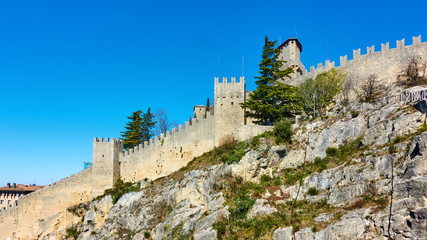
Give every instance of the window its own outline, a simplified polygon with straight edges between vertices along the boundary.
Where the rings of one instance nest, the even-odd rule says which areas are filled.
[[[2,200],[1,199],[0,204],[3,204],[4,202],[4,200]]]
[[[231,102],[231,105],[233,105],[233,102]]]
[[[15,201],[15,206],[18,206],[18,201]]]
[[[10,205],[11,204],[11,200],[8,200],[8,204]]]

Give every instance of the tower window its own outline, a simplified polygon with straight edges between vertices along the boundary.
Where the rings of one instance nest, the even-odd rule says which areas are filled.
[[[104,157],[104,155],[101,156]]]
[[[233,102],[231,102],[231,105],[233,105]]]

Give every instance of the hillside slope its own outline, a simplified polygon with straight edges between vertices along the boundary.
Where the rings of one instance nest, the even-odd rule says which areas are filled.
[[[276,145],[271,134],[264,134],[244,143],[227,142],[222,146],[195,159],[177,172],[152,182],[141,180],[141,190],[124,194],[114,205],[115,191],[89,203],[68,210],[76,215],[66,231],[52,230],[41,235],[39,239],[58,239],[63,238],[92,239],[291,239],[295,228],[295,239],[383,239],[388,236],[394,239],[425,239],[427,234],[427,128],[424,124],[425,115],[413,106],[397,102],[377,101],[373,103],[354,102],[341,110],[336,106],[329,113],[327,118],[301,122],[294,125],[295,134],[293,143],[288,145]],[[302,178],[303,183],[301,188],[299,182]],[[421,89],[415,86],[412,91]]]

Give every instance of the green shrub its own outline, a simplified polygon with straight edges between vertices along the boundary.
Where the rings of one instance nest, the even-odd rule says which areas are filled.
[[[315,187],[311,187],[310,189],[309,187],[307,194],[311,196],[313,196],[318,195],[318,191]]]
[[[359,111],[351,111],[351,114],[352,118],[356,118],[359,114]]]
[[[225,152],[223,152],[220,158],[221,161],[228,164],[236,163],[240,161],[243,156],[246,152],[247,144],[246,142],[241,142],[237,144],[236,143],[234,149],[232,148]]]
[[[223,239],[223,237],[225,234],[227,229],[228,223],[225,219],[224,221],[215,222],[212,226],[217,232],[217,239]]]
[[[256,200],[255,199],[251,199],[249,192],[243,191],[239,191],[236,198],[234,200],[234,205],[236,205],[232,208],[230,208],[230,213],[231,218],[236,219],[245,219],[247,214],[254,204]]]
[[[333,147],[328,147],[326,150],[326,154],[329,156],[337,156],[338,152],[338,149]]]
[[[144,238],[150,238],[151,234],[150,236],[150,232],[146,231],[145,233],[144,231]]]
[[[270,175],[264,174],[260,176],[260,183],[263,184],[272,185],[270,184],[269,184],[273,179]]]
[[[184,236],[183,222],[180,222],[179,224],[174,227],[171,231],[170,237],[172,237],[169,239],[176,240],[187,239],[185,235]]]
[[[124,182],[123,180],[119,179],[116,183],[114,187],[115,188],[105,190],[103,195],[97,197],[95,200],[99,200],[108,195],[111,195],[113,204],[116,204],[119,199],[125,194],[131,192],[139,191],[141,187],[140,182],[138,182],[135,186],[133,183],[129,182]]]
[[[68,239],[70,238],[74,239],[77,239],[79,236],[81,232],[76,229],[78,228],[74,227],[69,227],[71,228],[66,229],[66,236],[64,236]]]
[[[319,169],[320,172],[327,169],[327,158],[324,158],[322,159],[318,157],[316,157],[314,161],[315,166]]]
[[[292,141],[292,137],[294,133],[292,128],[292,124],[289,120],[285,119],[278,122],[274,125],[273,132],[273,136],[274,134],[276,144],[289,143],[293,142]]]

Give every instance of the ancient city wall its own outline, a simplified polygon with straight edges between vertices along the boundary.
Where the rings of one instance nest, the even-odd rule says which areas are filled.
[[[167,175],[175,171],[184,166],[195,157],[202,155],[205,152],[214,148],[214,116],[207,112],[205,118],[198,119],[194,118],[191,122],[186,122],[185,126],[179,125],[178,129],[174,128],[165,135],[157,136],[149,141],[125,152],[120,159],[120,164],[121,178],[125,181],[130,181],[134,182],[145,178],[154,179]]]
[[[92,184],[92,167],[91,167],[54,183],[27,195],[19,199],[18,206],[10,208],[8,210],[0,212],[0,239],[6,239],[10,237],[14,237],[24,239],[33,239],[37,236],[42,233],[43,229],[42,225],[45,219],[51,216],[65,211],[69,207],[91,199]],[[66,227],[65,225],[54,226],[62,230]]]
[[[389,43],[381,44],[381,51],[375,52],[374,46],[368,47],[365,55],[361,55],[361,49],[353,50],[353,59],[349,60],[347,59],[347,55],[340,57],[340,65],[336,68],[343,70],[346,74],[353,79],[362,81],[366,80],[369,75],[374,74],[378,77],[378,80],[385,84],[388,84],[395,80],[401,72],[403,66],[407,63],[409,58],[413,56],[420,58],[425,62],[427,59],[427,42],[421,43],[421,36],[412,38],[412,45],[405,46],[405,39],[396,41],[396,48],[390,49],[389,47]],[[330,62],[328,59],[325,64],[319,63],[316,69],[313,65],[308,72],[307,70],[302,74],[285,81],[290,84],[296,86],[300,85],[306,78],[313,78],[318,74],[329,70],[335,66],[335,62]]]

